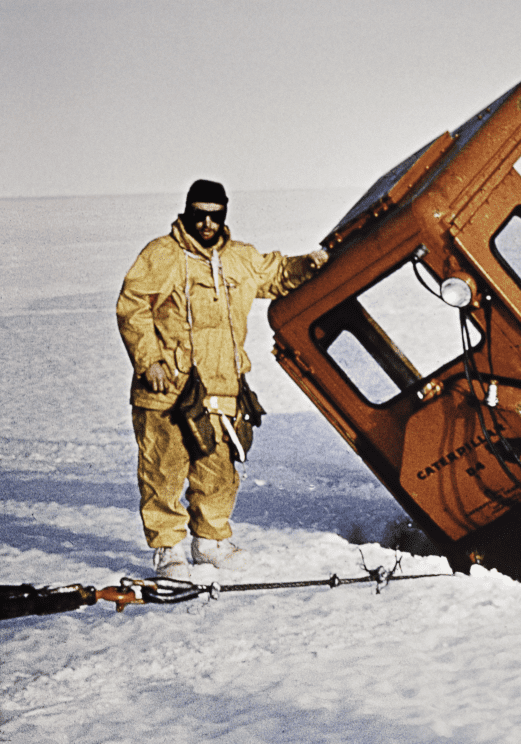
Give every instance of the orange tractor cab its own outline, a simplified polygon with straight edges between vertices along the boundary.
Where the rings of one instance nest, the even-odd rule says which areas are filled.
[[[443,134],[381,178],[321,242],[331,260],[313,280],[270,305],[269,318],[275,334],[275,358],[430,538],[436,542],[455,570],[468,571],[475,560],[521,579],[521,83],[453,132]]]

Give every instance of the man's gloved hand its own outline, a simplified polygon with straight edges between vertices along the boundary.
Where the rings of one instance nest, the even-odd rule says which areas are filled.
[[[308,254],[310,264],[312,269],[319,269],[329,260],[329,255],[326,251],[319,249]]]
[[[148,369],[145,374],[147,381],[154,392],[166,393],[169,389],[169,378],[164,368],[160,362],[154,362]]]

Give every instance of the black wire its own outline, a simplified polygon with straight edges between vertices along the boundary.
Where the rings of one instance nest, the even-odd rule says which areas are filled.
[[[468,324],[464,309],[460,309],[460,322],[463,336],[464,358],[470,367],[471,366],[474,373],[474,376],[480,384],[484,397],[486,394],[486,388],[482,376],[477,368],[473,353],[472,352],[472,346]],[[479,400],[475,393],[472,383],[471,381],[470,383],[475,400],[479,402]]]
[[[486,440],[491,452],[498,462],[505,473],[516,486],[521,487],[521,482],[510,469],[503,456],[492,441],[484,419],[482,408],[482,403],[476,393],[470,372],[470,366],[471,364],[484,392],[484,385],[472,355],[469,351],[471,349],[470,336],[466,320],[465,310],[460,308],[460,322],[462,337],[464,356],[464,366],[465,376],[475,403],[476,411],[482,432]],[[521,461],[517,457],[511,447],[510,443],[502,435],[497,424],[497,419],[493,414],[492,410],[489,409],[496,431],[506,449],[515,457],[517,462],[521,465]],[[513,499],[494,495],[492,498],[502,503],[512,503]]]
[[[502,434],[496,413],[493,407],[487,407],[498,436],[502,443],[504,448],[509,454],[517,465],[521,466],[521,460],[506,437]],[[486,390],[484,381],[481,374],[477,368],[474,357],[472,353],[472,349],[470,341],[470,335],[466,316],[464,316],[465,329],[468,345],[469,355],[475,374],[480,383],[484,395],[486,395]],[[491,338],[490,333],[491,323],[490,314],[486,321],[487,343],[489,362],[489,366],[492,374],[492,369]]]
[[[474,400],[481,429],[491,452],[509,478],[516,486],[521,487],[521,482],[510,469],[502,454],[492,441],[484,419],[481,402],[475,391],[470,370],[470,366],[481,387],[484,397],[487,393],[484,381],[476,365],[472,352],[472,346],[464,308],[460,310],[460,323],[464,356],[464,371],[471,394]],[[521,468],[521,460],[512,447],[509,441],[502,435],[495,412],[489,407],[489,412],[497,434],[505,449]],[[493,368],[491,344],[491,303],[487,302],[485,306],[485,314],[488,361],[491,375],[493,376]],[[425,281],[418,270],[419,259],[413,259],[412,264],[415,275],[422,286],[435,296],[442,300],[441,295],[432,290]],[[514,499],[495,496],[496,500],[510,503]]]
[[[492,313],[492,304],[490,298],[484,306],[487,340],[487,350],[489,367],[491,378],[492,380],[494,378],[493,365],[493,360],[491,338],[491,333],[492,323],[491,319]],[[494,425],[505,448],[517,465],[521,466],[521,460],[520,458],[511,445],[508,439],[504,437],[499,428],[497,418],[495,411],[491,408],[490,412]]]
[[[412,264],[414,272],[418,280],[422,285],[422,286],[439,299],[441,299],[441,295],[433,290],[426,282],[421,275],[418,269],[418,264],[421,262],[417,259],[413,259]]]
[[[491,339],[492,336],[491,331],[492,324],[491,320],[492,314],[492,305],[491,298],[487,298],[484,305],[485,321],[485,327],[487,339],[487,351],[489,367],[490,373],[492,378],[494,377],[493,368],[492,348]]]

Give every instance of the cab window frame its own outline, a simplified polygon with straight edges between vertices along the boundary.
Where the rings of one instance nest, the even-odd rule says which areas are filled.
[[[517,217],[520,221],[520,229],[519,231],[521,243],[521,203],[515,207],[492,235],[489,242],[489,246],[492,253],[502,267],[521,288],[521,275],[500,251],[496,241],[506,228],[513,218]],[[521,269],[521,253],[520,255],[520,271]]]
[[[357,298],[411,262],[409,258],[397,264],[390,270],[356,293],[346,298],[336,306],[314,321],[310,329],[314,345],[366,405],[375,409],[384,409],[393,405],[402,398],[418,392],[431,380],[453,366],[460,364],[464,356],[463,346],[460,353],[444,362],[439,366],[424,374],[417,370],[405,354],[363,307]],[[364,354],[368,354],[378,366],[381,372],[399,389],[397,393],[380,401],[371,400],[329,351],[329,349],[341,335],[343,331],[349,333],[362,349]],[[371,352],[372,340],[363,334],[363,325],[357,321],[350,327],[349,322],[340,326],[339,316],[348,311],[350,305],[362,310],[363,314],[368,316],[367,323],[378,328],[381,332],[380,341],[383,346],[384,338],[390,342],[381,357],[388,355],[395,358],[390,363],[391,367],[395,361],[395,372],[397,377],[402,376],[401,384],[387,371],[386,366]],[[485,341],[486,334],[477,324],[472,323],[481,338],[471,346],[474,352],[480,349]],[[330,317],[333,328],[328,333],[324,327]],[[429,272],[440,283],[439,279]],[[439,301],[443,303],[441,296]]]

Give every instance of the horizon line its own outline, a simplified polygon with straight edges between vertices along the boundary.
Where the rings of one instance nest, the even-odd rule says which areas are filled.
[[[156,191],[144,192],[79,193],[73,194],[51,194],[29,195],[0,195],[0,200],[27,200],[44,199],[107,198],[161,196],[175,196],[184,195],[186,191]],[[267,188],[237,189],[238,190],[227,189],[228,193],[232,194],[249,193],[258,193],[305,192],[319,192],[357,190],[361,190],[368,188],[361,185],[351,185],[347,186],[309,187]]]

